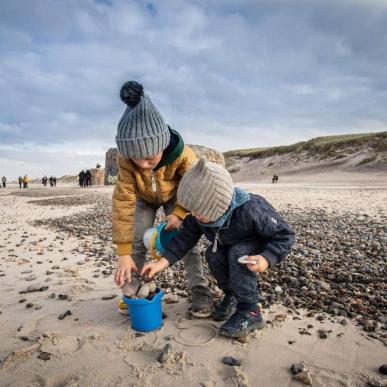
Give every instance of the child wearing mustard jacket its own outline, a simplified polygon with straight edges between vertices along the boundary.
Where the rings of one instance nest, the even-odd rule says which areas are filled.
[[[113,227],[113,242],[117,244],[117,252],[119,259],[115,276],[115,280],[118,286],[123,286],[125,281],[132,282],[132,272],[140,272],[145,262],[146,249],[143,243],[143,236],[146,229],[154,226],[157,210],[162,206],[166,216],[167,230],[179,228],[188,211],[176,202],[176,193],[181,178],[197,161],[195,154],[184,142],[179,133],[166,125],[163,118],[148,96],[144,92],[142,85],[134,81],[128,81],[121,87],[120,96],[127,107],[119,122],[116,139],[119,156],[117,157],[118,173],[117,183],[113,195],[112,223]],[[193,247],[183,259],[189,285],[192,292],[192,314],[197,317],[207,317],[211,315],[212,303],[208,283],[203,274],[201,257],[197,247]]]

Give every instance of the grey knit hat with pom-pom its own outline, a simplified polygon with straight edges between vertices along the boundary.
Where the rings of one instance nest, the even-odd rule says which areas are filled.
[[[177,202],[190,211],[195,212],[208,218],[211,223],[220,218],[228,209],[232,201],[234,189],[232,178],[226,169],[219,165],[205,160],[204,158],[201,158],[196,165],[184,174],[179,184],[177,194]]]
[[[148,96],[144,94],[143,86],[135,81],[129,81],[124,84],[120,91],[120,97],[127,107],[119,122],[116,138],[116,142],[119,153],[126,159],[141,159],[148,158],[164,150],[169,145],[170,139],[170,132],[161,115]]]

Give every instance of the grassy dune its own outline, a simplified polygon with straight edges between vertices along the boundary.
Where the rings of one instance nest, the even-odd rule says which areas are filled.
[[[337,156],[340,157],[356,152],[362,148],[368,147],[378,153],[387,151],[387,132],[377,132],[379,133],[356,134],[317,137],[310,140],[296,143],[291,145],[285,146],[232,150],[224,153],[225,158],[234,157],[250,157],[250,159],[266,158],[275,155],[280,155],[294,152],[295,154],[305,152],[314,156],[319,155],[321,159]]]

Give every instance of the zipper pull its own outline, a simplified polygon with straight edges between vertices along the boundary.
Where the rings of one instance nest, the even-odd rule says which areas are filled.
[[[155,177],[153,171],[151,177],[152,191],[155,192],[157,191],[157,189]]]
[[[218,241],[219,235],[219,230],[217,230],[215,236],[215,238],[212,251],[214,254],[217,250]]]

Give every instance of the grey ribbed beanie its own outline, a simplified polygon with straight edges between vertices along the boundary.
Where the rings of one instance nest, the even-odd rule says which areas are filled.
[[[226,212],[230,205],[232,200],[234,188],[232,178],[226,169],[221,166],[201,158],[195,166],[193,167],[184,175],[179,184],[177,194],[177,202],[190,211],[193,211],[208,218],[212,222],[216,221]]]
[[[122,101],[128,105],[119,122],[116,138],[116,142],[119,153],[125,158],[144,159],[152,156],[164,150],[169,145],[170,139],[170,133],[168,127],[165,123],[163,118],[148,96],[144,94],[142,85],[134,81],[129,81],[124,84],[120,91],[120,96]]]

